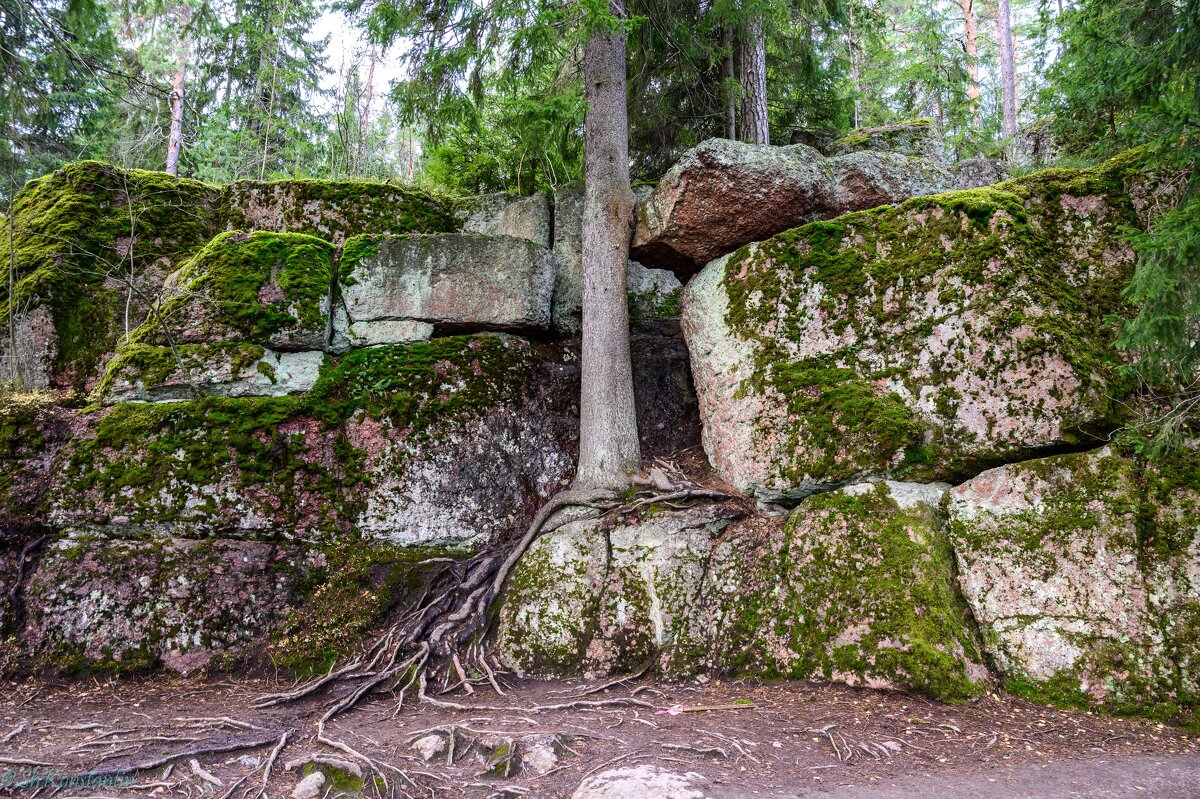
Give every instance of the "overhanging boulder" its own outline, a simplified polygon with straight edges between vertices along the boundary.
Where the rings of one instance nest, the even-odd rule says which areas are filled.
[[[687,152],[639,205],[630,256],[643,264],[672,270],[684,281],[711,260],[743,246],[808,222],[951,189],[956,182],[938,162],[896,152],[852,152],[828,159],[806,145],[775,146],[750,144],[714,138]]]

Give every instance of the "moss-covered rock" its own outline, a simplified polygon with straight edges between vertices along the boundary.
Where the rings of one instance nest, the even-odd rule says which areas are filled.
[[[230,216],[229,228],[301,233],[325,239],[338,244],[357,234],[447,233],[459,229],[452,201],[409,186],[358,180],[281,180],[272,182],[240,181],[224,187],[222,198]]]
[[[568,390],[559,381],[573,379],[555,348],[538,350],[518,338],[484,335],[444,338],[421,344],[361,350],[326,364],[311,392],[287,397],[212,397],[153,405],[123,404],[89,415],[65,455],[53,494],[51,520],[62,528],[155,530],[187,535],[219,533],[272,538],[321,539],[354,531],[402,543],[488,539],[524,523],[539,498],[549,493],[570,470],[575,427]]]
[[[1190,451],[1150,468],[1115,447],[1018,463],[989,470],[955,488],[950,495],[950,535],[957,555],[963,592],[982,628],[987,649],[1010,689],[1042,701],[1164,716],[1193,715],[1200,703],[1196,666],[1200,659],[1197,621],[1200,617],[1200,457]]]
[[[19,352],[10,353],[8,339],[0,340],[0,372],[7,376],[15,366],[25,388],[91,389],[120,340],[138,327],[169,284],[168,278],[222,231],[252,229],[311,234],[336,243],[356,233],[449,232],[457,227],[449,202],[408,187],[349,181],[291,181],[214,186],[153,172],[119,169],[97,161],[72,164],[27,184],[14,199],[12,210],[12,246],[16,253],[15,325],[21,332]],[[8,284],[0,286],[0,324],[8,328]],[[0,246],[9,251],[9,219],[0,224]],[[291,309],[304,311],[308,304],[303,300]],[[232,287],[243,289],[245,280],[237,279]]]
[[[500,646],[507,662],[523,672],[604,672],[635,668],[650,660],[668,675],[707,670],[751,676],[814,678],[908,689],[951,700],[970,698],[986,689],[987,674],[967,607],[958,593],[953,570],[953,554],[943,531],[939,503],[945,487],[889,483],[861,486],[810,498],[783,525],[724,506],[704,506],[683,511],[653,509],[638,519],[614,523],[572,522],[537,541],[514,573],[501,615]]]
[[[285,396],[308,391],[316,384],[325,355],[320,351],[298,352],[274,352],[254,344],[235,342],[191,344],[174,347],[133,344],[122,347],[109,365],[97,391],[106,405],[128,402],[159,402],[193,399],[203,396],[244,397]]]
[[[988,188],[946,193],[800,227],[711,263],[685,290],[683,319],[704,420],[706,449],[717,471],[738,487],[770,501],[796,497],[872,473],[932,479],[960,478],[989,465],[1084,441],[1119,424],[1124,392],[1111,317],[1127,311],[1121,293],[1133,271],[1134,254],[1122,238],[1122,227],[1139,222],[1128,188],[1139,176],[1137,155],[1128,155],[1091,170],[1051,170]]]
[[[148,320],[133,336],[134,341],[162,345],[176,343],[248,342],[281,351],[324,351],[334,270],[334,247],[324,240],[303,234],[256,231],[223,233],[211,241],[188,264],[177,278],[178,290],[167,299],[157,316]]]
[[[121,169],[90,161],[65,166],[50,175],[29,182],[13,199],[12,222],[17,278],[13,301],[22,319],[43,309],[51,324],[40,330],[43,342],[37,363],[22,364],[29,375],[28,387],[60,386],[81,389],[89,387],[120,338],[141,323],[167,276],[226,226],[220,188],[155,172]],[[7,285],[1,287],[0,320],[7,327]],[[0,243],[8,252],[8,219],[0,228]],[[10,357],[6,349],[1,349],[0,362]]]
[[[615,522],[584,520],[571,522],[539,538],[518,563],[508,585],[501,612],[498,640],[504,661],[521,672],[542,674],[603,673],[639,667],[650,660],[669,673],[686,673],[708,665],[714,640],[709,637],[711,620],[700,595],[717,536],[744,512],[726,506],[704,506],[680,512],[650,507],[637,519]]]
[[[688,151],[639,202],[630,256],[648,267],[669,269],[685,281],[711,260],[801,224],[951,188],[955,185],[949,173],[936,162],[896,152],[855,152],[828,159],[804,144],[777,146],[711,139]]]
[[[869,150],[921,157],[937,161],[945,161],[944,143],[932,120],[928,118],[918,118],[888,125],[856,129],[844,135],[830,146],[829,151],[834,155],[842,155]]]
[[[955,583],[953,553],[944,532],[939,504],[946,486],[886,482],[854,486],[808,498],[791,514],[781,530],[759,537],[757,549],[744,540],[730,549],[741,582],[726,582],[739,595],[725,624],[713,640],[721,643],[720,658],[733,672],[840,680],[850,684],[901,688],[955,701],[982,694],[988,681],[973,622]]]

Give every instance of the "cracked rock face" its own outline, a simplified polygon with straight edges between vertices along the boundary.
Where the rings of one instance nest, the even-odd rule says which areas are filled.
[[[545,331],[549,326],[555,275],[555,263],[550,251],[525,239],[508,236],[449,234],[433,236],[380,237],[354,240],[348,245],[339,267],[341,313],[335,316],[334,349],[369,346],[415,340],[423,332],[426,339],[437,325],[446,329],[503,330],[518,332]]]
[[[1133,271],[1134,255],[1122,238],[1121,227],[1137,219],[1124,187],[1124,165],[1116,162],[1076,176],[1037,176],[984,189],[933,196],[800,227],[712,262],[684,289],[682,327],[688,343],[710,461],[722,478],[766,502],[787,502],[874,473],[910,479],[960,479],[988,465],[1067,446],[1115,426],[1112,399],[1123,392],[1113,331],[1104,318],[1124,309],[1121,292]]]
[[[268,634],[287,614],[297,599],[307,568],[301,547],[252,541],[161,539],[149,545],[140,541],[105,540],[85,537],[62,540],[49,547],[25,591],[26,620],[21,643],[32,651],[54,652],[61,668],[103,667],[126,670],[151,667],[159,663],[184,673],[207,666],[215,656],[240,650]]]
[[[1193,703],[1200,693],[1195,669],[1200,653],[1196,638],[1200,616],[1200,503],[1193,454],[1182,463],[1144,469],[1128,457],[1108,448],[1091,452],[1023,462],[988,470],[949,492],[950,535],[957,555],[962,591],[983,631],[986,648],[1012,688],[1039,698],[1148,710],[1157,705]]]

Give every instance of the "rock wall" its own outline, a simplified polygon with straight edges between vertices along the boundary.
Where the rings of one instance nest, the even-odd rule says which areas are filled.
[[[1122,230],[1147,225],[1162,193],[1134,153],[1091,170],[1052,170],[980,189],[936,192],[997,177],[990,164],[943,164],[918,125],[851,136],[829,158],[801,146],[771,148],[710,141],[690,152],[655,188],[642,190],[628,286],[639,432],[646,458],[675,458],[696,468],[692,478],[735,490],[727,503],[652,505],[601,519],[558,520],[518,564],[497,615],[497,653],[521,673],[611,673],[652,663],[660,672],[811,678],[906,690],[958,701],[1001,687],[1041,700],[1187,719],[1199,705],[1200,461],[1192,451],[1148,465],[1114,435],[1137,396],[1112,341],[1134,259]],[[14,324],[25,336],[1,365],[52,391],[0,396],[0,669],[103,670],[220,668],[264,658],[301,673],[327,668],[382,622],[399,597],[421,591],[435,565],[524,530],[537,507],[570,480],[576,454],[581,277],[579,191],[454,201],[395,186],[298,181],[214,187],[82,163],[31,184],[15,203],[20,270]],[[152,196],[167,200],[126,237],[121,220]]]

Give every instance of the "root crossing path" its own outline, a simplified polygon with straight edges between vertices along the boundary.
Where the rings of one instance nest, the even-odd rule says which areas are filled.
[[[20,796],[189,797],[289,797],[312,771],[322,773],[319,797],[571,797],[581,783],[609,771],[660,770],[691,778],[699,795],[716,799],[824,797],[879,799],[925,795],[944,797],[1195,797],[1200,773],[1200,746],[1195,735],[1156,723],[1050,709],[1010,697],[990,696],[971,704],[947,705],[904,694],[802,682],[763,684],[719,680],[664,683],[644,675],[601,681],[519,681],[497,674],[503,697],[484,691],[434,703],[408,702],[398,711],[396,696],[374,691],[331,719],[327,697],[318,695],[253,709],[254,698],[281,691],[273,681],[167,678],[6,683],[0,691],[0,775],[109,774],[113,779],[54,791],[47,783],[4,789]],[[355,755],[323,741],[343,742]]]

